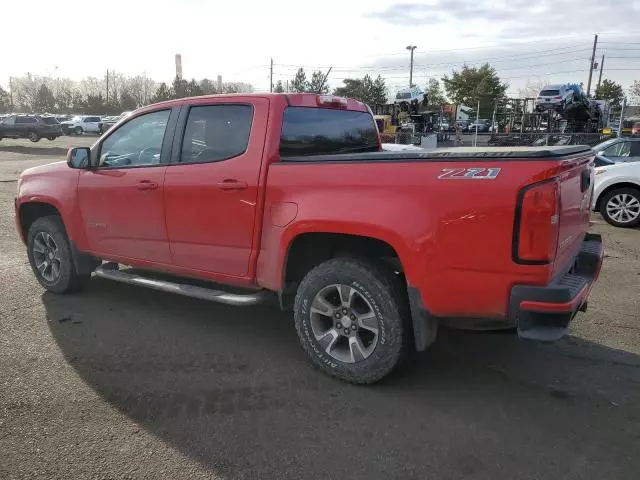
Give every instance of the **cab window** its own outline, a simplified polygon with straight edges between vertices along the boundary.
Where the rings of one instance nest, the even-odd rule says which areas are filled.
[[[162,110],[139,116],[124,124],[110,134],[101,144],[98,167],[103,168],[117,168],[155,165],[160,163],[161,151],[164,135],[169,116],[171,110]]]
[[[248,145],[253,115],[253,107],[249,105],[228,105],[195,106],[190,109],[183,141],[180,163],[199,163],[219,161],[229,159],[242,154],[246,151]]]

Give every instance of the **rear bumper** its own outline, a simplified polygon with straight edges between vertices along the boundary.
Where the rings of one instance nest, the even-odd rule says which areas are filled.
[[[570,270],[546,286],[538,286],[518,285],[513,287],[511,292],[509,313],[510,319],[517,325],[518,333],[521,338],[544,341],[557,341],[566,334],[570,322],[578,311],[586,311],[588,297],[593,286],[599,275],[604,255],[603,245],[601,236],[596,234],[587,234],[584,239],[580,250]]]

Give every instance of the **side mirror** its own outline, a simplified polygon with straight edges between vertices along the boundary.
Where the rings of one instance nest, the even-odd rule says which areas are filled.
[[[599,151],[595,154],[598,156],[604,157],[605,156],[605,152],[603,151]]]
[[[90,166],[89,158],[90,160],[90,149],[87,147],[75,147],[69,149],[67,156],[67,163],[70,168],[79,169],[88,169]]]

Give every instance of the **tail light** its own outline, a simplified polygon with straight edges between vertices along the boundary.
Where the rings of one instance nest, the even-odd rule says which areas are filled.
[[[529,186],[522,190],[518,197],[514,235],[514,262],[525,264],[545,264],[553,261],[557,247],[559,223],[560,199],[558,182],[555,180]]]
[[[332,95],[317,95],[317,104],[320,105],[336,107],[347,107],[347,103],[348,103],[346,98]]]
[[[563,98],[561,96],[557,96],[553,98],[556,100],[560,100]]]

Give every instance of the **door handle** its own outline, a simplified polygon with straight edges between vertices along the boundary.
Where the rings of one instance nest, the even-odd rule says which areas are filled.
[[[248,186],[247,182],[240,181],[233,179],[227,179],[217,183],[217,187],[222,190],[239,190],[246,189]]]
[[[159,185],[155,182],[147,180],[142,180],[136,184],[136,188],[140,190],[148,190],[157,189]]]

